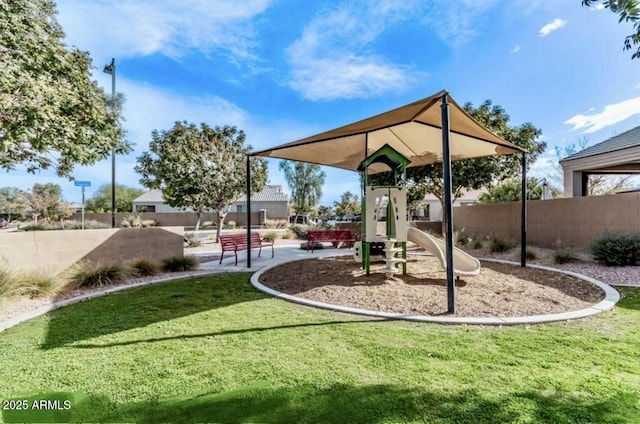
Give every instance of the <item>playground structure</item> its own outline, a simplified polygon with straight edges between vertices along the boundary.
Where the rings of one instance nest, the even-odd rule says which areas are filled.
[[[409,227],[407,223],[406,188],[399,185],[405,178],[405,172],[406,166],[410,161],[390,146],[386,144],[362,161],[358,169],[362,174],[362,203],[361,240],[354,248],[354,258],[361,263],[366,275],[370,275],[370,264],[375,245],[382,244],[385,266],[382,270],[388,278],[399,272],[406,276],[407,240],[411,241],[434,255],[439,261],[442,267],[446,272],[445,241],[429,235],[415,228]],[[477,275],[480,270],[480,261],[458,248],[453,248],[454,263],[454,273],[457,277],[462,276]],[[387,165],[393,174],[395,184],[382,186],[367,186],[367,168],[375,163],[383,163]],[[385,219],[385,231],[381,234],[378,230],[378,223],[383,215]],[[397,267],[402,264],[402,271]]]
[[[455,161],[495,155],[520,154],[522,170],[520,261],[521,267],[526,267],[527,176],[527,151],[493,133],[469,115],[467,111],[451,98],[445,89],[428,97],[359,121],[261,151],[250,153],[246,159],[247,179],[247,239],[250,239],[251,215],[251,158],[257,156],[309,162],[354,171],[364,172],[365,176],[398,169],[442,163],[443,185],[443,216],[445,224],[445,251],[447,299],[447,313],[455,314],[454,239],[453,235],[451,162]],[[405,163],[400,166],[396,163],[388,164],[385,159],[371,160],[370,152],[377,152],[386,145],[400,153]],[[365,233],[361,254],[363,263],[369,253],[369,235]],[[247,256],[247,267],[251,268],[251,257]]]

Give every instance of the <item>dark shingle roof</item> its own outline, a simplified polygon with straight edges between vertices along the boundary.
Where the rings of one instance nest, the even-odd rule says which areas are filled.
[[[640,146],[640,126],[637,127],[589,147],[565,158],[560,161],[561,162],[602,154],[633,147]]]

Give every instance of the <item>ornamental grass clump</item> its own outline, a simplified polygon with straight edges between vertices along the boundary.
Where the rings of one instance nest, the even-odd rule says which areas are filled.
[[[175,256],[164,259],[162,262],[162,270],[168,272],[178,272],[191,271],[197,269],[198,265],[196,259],[192,256]]]
[[[197,239],[193,233],[189,233],[184,236],[185,243],[185,247],[191,248],[195,247],[199,247],[201,244],[201,240]]]
[[[580,260],[576,253],[572,249],[568,247],[559,248],[554,251],[553,258],[555,264],[565,264],[579,262]]]
[[[44,273],[35,271],[29,272],[18,272],[12,271],[2,268],[0,271],[0,301],[17,297],[26,296],[32,298],[39,298],[49,296],[55,294],[61,286],[59,280]]]
[[[294,225],[290,227],[290,231],[294,234],[297,239],[306,240],[308,231],[308,227],[305,227],[297,225]]]
[[[640,236],[631,234],[613,233],[604,233],[596,236],[591,245],[591,251],[595,260],[602,263],[607,266],[617,266],[636,265],[640,256]]]
[[[278,237],[278,233],[274,231],[270,231],[263,234],[262,237],[265,240],[270,242],[274,242]]]
[[[130,276],[130,272],[121,264],[98,261],[97,262],[87,261],[81,261],[73,266],[69,274],[69,281],[78,287],[98,287],[116,284],[123,282]]]
[[[142,277],[149,276],[153,276],[159,273],[160,269],[158,265],[154,262],[148,259],[143,258],[135,260],[131,265],[132,274]]]
[[[515,243],[510,240],[497,237],[495,237],[491,240],[490,251],[493,253],[500,253],[505,252],[515,247]]]

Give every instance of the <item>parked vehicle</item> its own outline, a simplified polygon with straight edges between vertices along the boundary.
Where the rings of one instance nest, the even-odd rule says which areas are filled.
[[[307,215],[294,215],[289,217],[289,223],[292,224],[300,224],[304,225],[311,224],[315,224],[315,221],[312,219]]]

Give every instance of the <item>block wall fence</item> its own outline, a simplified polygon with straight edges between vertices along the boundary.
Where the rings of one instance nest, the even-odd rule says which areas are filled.
[[[640,193],[629,193],[612,195],[528,201],[527,238],[528,244],[546,247],[568,246],[582,248],[588,248],[595,236],[604,232],[618,232],[634,234],[640,234]],[[506,203],[457,207],[453,208],[454,215],[453,219],[454,229],[472,235],[487,235],[520,240],[521,205],[519,201]]]

